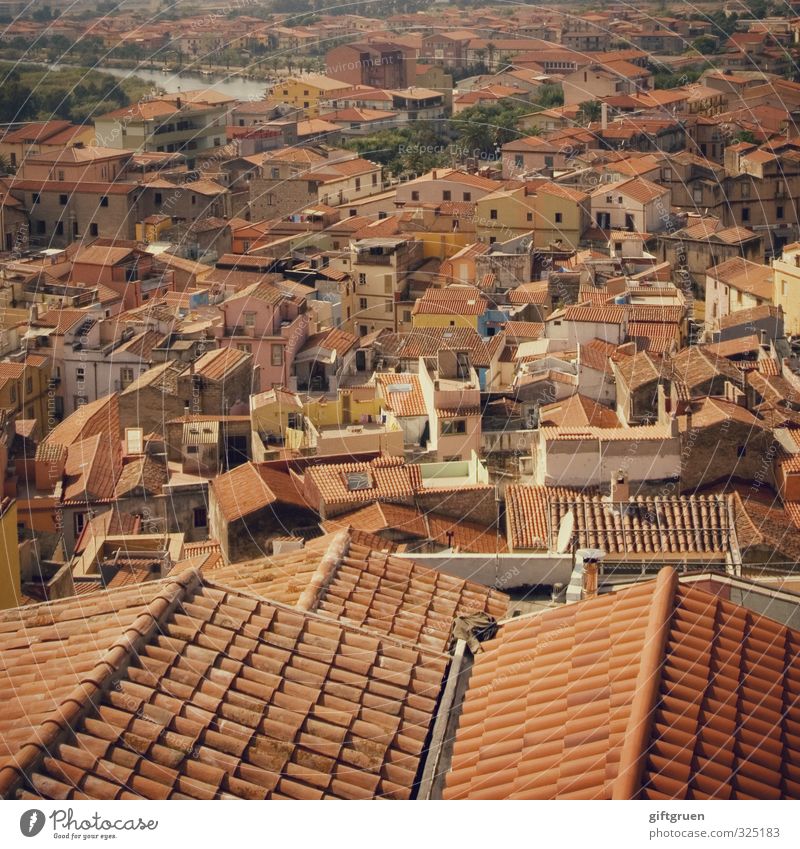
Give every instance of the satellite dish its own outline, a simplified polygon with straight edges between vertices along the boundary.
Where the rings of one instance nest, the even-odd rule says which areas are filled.
[[[560,519],[556,549],[556,553],[563,554],[569,551],[572,538],[575,526],[575,515],[571,509]]]

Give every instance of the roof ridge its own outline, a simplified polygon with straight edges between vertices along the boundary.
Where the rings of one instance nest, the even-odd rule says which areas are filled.
[[[26,743],[15,756],[15,763],[0,768],[0,799],[12,798],[16,788],[26,775],[36,770],[39,763],[71,733],[73,725],[88,712],[98,696],[113,686],[113,678],[124,672],[141,649],[172,614],[181,600],[200,586],[202,576],[196,568],[163,581],[163,590],[143,606],[143,610],[91,669],[82,676],[80,682],[40,724],[34,731],[33,742]]]
[[[310,612],[316,609],[330,583],[349,550],[350,544],[350,535],[349,530],[345,529],[334,535],[310,580],[298,599],[295,606],[299,611]]]
[[[674,614],[678,577],[674,567],[664,567],[658,573],[652,595],[633,699],[631,703],[617,775],[614,780],[611,795],[612,799],[633,799],[639,794],[647,749],[647,743],[650,738],[654,719],[670,623]]]

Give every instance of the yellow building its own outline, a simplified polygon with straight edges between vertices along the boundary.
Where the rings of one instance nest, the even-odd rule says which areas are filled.
[[[565,249],[577,248],[583,233],[590,223],[588,194],[575,189],[546,181],[537,185],[533,183],[519,188],[495,191],[479,199],[476,203],[476,233],[478,240],[484,243],[502,242],[519,237],[533,231],[533,247],[546,248],[560,240]]]
[[[476,287],[451,285],[445,288],[430,288],[416,303],[412,311],[412,323],[414,328],[432,328],[467,327],[481,333],[481,320],[488,308],[488,301]]]
[[[322,74],[315,74],[311,73],[290,77],[273,87],[270,91],[268,99],[272,102],[287,105],[303,113],[307,117],[318,117],[320,110],[320,105],[330,100],[336,93],[351,88],[351,84],[333,79]]]
[[[781,258],[774,258],[772,262],[773,274],[773,303],[782,307],[784,312],[785,333],[790,334],[800,334],[800,241],[784,246]]]
[[[35,420],[38,424],[42,435],[46,434],[54,423],[48,420],[49,411],[48,406],[51,370],[50,360],[38,354],[31,354],[22,362],[0,362],[0,409],[4,410],[14,419]]]
[[[172,218],[166,215],[157,214],[146,217],[143,221],[136,223],[136,240],[148,244],[160,241],[163,234],[173,226]]]
[[[6,609],[18,606],[21,593],[19,546],[17,531],[17,508],[16,499],[4,498],[0,504],[0,609]]]
[[[483,243],[504,242],[521,236],[534,230],[534,198],[526,193],[526,188],[523,186],[515,189],[505,189],[494,191],[476,201],[475,226],[477,239]]]

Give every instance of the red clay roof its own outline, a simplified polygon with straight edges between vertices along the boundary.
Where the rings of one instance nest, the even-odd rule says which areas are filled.
[[[196,569],[180,576],[0,613],[0,690],[4,707],[0,722],[0,796],[57,799],[374,798],[408,798],[411,794],[447,666],[447,656],[214,583],[203,583]]]
[[[679,585],[675,571],[665,567],[655,581],[506,623],[475,657],[444,792],[445,799],[756,799],[800,798],[799,736],[800,633],[694,586]]]

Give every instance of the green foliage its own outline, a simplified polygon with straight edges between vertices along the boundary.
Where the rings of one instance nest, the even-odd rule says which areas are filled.
[[[711,36],[702,36],[695,39],[691,44],[691,49],[702,55],[712,55],[716,52],[718,43],[717,39]]]
[[[560,85],[554,84],[545,84],[538,89],[535,102],[540,106],[545,109],[551,108],[563,105],[564,101],[563,89]]]
[[[589,123],[599,121],[602,114],[602,107],[600,101],[594,100],[591,100],[580,103],[577,117],[579,122],[584,123]]]
[[[454,145],[462,150],[470,151],[472,156],[486,156],[495,154],[500,146],[520,136],[517,126],[519,118],[529,110],[517,105],[510,105],[504,101],[492,104],[472,106],[453,117],[451,125],[457,137]]]
[[[37,66],[25,65],[12,66],[4,63],[0,63],[0,122],[8,122],[37,119],[42,120],[63,119],[81,123],[99,114],[128,105],[150,90],[150,86],[144,81],[134,76],[123,81],[102,72],[79,68],[61,68],[57,72]]]

